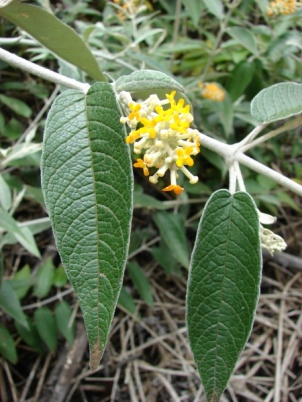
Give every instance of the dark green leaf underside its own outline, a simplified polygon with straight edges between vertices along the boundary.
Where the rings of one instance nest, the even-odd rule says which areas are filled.
[[[103,353],[121,286],[128,249],[130,226],[132,211],[132,170],[128,148],[125,142],[125,133],[120,121],[120,113],[111,85],[107,83],[97,83],[92,86],[86,95],[78,91],[66,91],[58,97],[52,108],[47,121],[42,162],[42,186],[61,258],[69,279],[75,290],[81,306],[90,344],[91,367],[96,368]]]
[[[239,356],[245,345],[251,330],[259,292],[260,281],[261,259],[258,216],[254,202],[248,194],[243,192],[232,194],[226,190],[219,190],[213,194],[206,206],[201,220],[193,253],[188,283],[187,306],[187,321],[189,338],[195,361],[204,386],[208,401],[214,402],[218,401],[225,388]]]

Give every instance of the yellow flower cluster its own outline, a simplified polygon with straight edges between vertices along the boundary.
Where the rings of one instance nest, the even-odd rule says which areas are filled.
[[[113,0],[113,3],[115,3],[118,9],[117,14],[118,18],[122,21],[126,19],[130,19],[137,14],[138,14],[143,11],[147,8],[152,8],[149,2],[148,1],[136,0]]]
[[[215,101],[220,102],[224,100],[225,96],[225,92],[215,83],[204,83],[200,82],[198,85],[201,89],[201,93],[204,98]]]
[[[296,9],[296,1],[294,0],[274,0],[276,1],[271,1],[269,2],[269,6],[267,8],[267,15],[269,16],[280,15],[278,14],[286,15],[294,13]]]
[[[190,128],[190,124],[193,120],[189,105],[185,105],[184,99],[175,100],[176,90],[166,95],[166,99],[160,100],[157,95],[152,95],[143,102],[137,103],[133,101],[130,94],[126,92],[120,93],[120,102],[128,117],[121,117],[121,122],[129,126],[130,132],[126,139],[127,144],[134,143],[134,153],[139,154],[144,153],[143,159],[138,158],[133,167],[142,168],[145,176],[149,176],[149,181],[153,183],[157,183],[159,178],[164,176],[167,171],[170,170],[170,185],[164,188],[163,191],[174,191],[178,196],[184,189],[177,184],[178,170],[180,170],[188,177],[191,184],[197,183],[198,177],[191,174],[191,172],[185,166],[192,166],[194,162],[192,157],[200,152],[199,135],[198,130]],[[148,169],[156,167],[157,171],[151,177]]]

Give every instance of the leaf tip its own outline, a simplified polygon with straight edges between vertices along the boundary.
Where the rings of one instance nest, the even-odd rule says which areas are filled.
[[[211,402],[219,402],[220,400],[220,398],[218,392],[215,390],[214,390],[212,395],[211,396],[210,400],[208,401]]]
[[[94,343],[96,344],[90,346],[90,369],[91,371],[95,371],[98,367],[103,353],[103,349],[100,349],[98,343]]]

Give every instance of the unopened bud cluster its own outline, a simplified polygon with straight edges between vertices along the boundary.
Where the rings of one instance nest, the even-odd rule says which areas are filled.
[[[139,102],[134,102],[128,92],[121,92],[120,97],[120,101],[122,108],[126,111],[127,117],[122,117],[121,122],[129,126],[130,132],[126,139],[127,143],[134,144],[134,153],[139,154],[143,154],[143,158],[138,158],[133,167],[142,168],[145,176],[149,176],[149,181],[153,183],[157,183],[159,178],[164,176],[168,170],[170,173],[170,184],[162,190],[165,191],[173,191],[179,195],[184,189],[177,184],[178,172],[180,170],[188,177],[191,184],[197,183],[198,177],[193,175],[185,166],[193,166],[194,162],[192,157],[200,152],[199,135],[198,130],[190,128],[190,124],[193,120],[189,105],[185,105],[184,99],[175,100],[176,91],[174,91],[166,95],[166,99],[161,100],[154,94],[148,97],[145,101]],[[153,167],[157,171],[151,176],[150,171]]]

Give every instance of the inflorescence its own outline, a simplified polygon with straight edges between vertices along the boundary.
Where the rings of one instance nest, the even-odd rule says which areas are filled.
[[[199,81],[198,86],[201,90],[201,95],[206,99],[213,100],[211,101],[221,102],[223,101],[225,97],[225,93],[223,89],[215,83],[213,82],[204,83]]]
[[[190,124],[193,120],[189,105],[185,105],[184,99],[175,100],[176,91],[166,94],[166,99],[160,100],[157,95],[153,94],[144,101],[138,103],[132,100],[131,95],[127,92],[121,92],[120,97],[121,104],[128,114],[127,117],[122,117],[121,122],[129,126],[130,132],[126,139],[127,143],[134,144],[134,153],[139,155],[144,153],[143,158],[138,158],[133,167],[142,168],[145,176],[149,176],[150,183],[157,183],[159,178],[164,176],[167,171],[170,170],[170,185],[162,189],[165,191],[173,191],[178,195],[182,194],[183,188],[177,184],[178,170],[180,170],[188,177],[191,184],[197,183],[198,177],[193,175],[185,166],[191,167],[195,163],[192,157],[200,152],[199,135],[198,130],[190,128]],[[157,169],[155,173],[150,176],[149,170],[153,168]]]
[[[267,15],[270,16],[275,16],[280,14],[285,15],[291,14],[295,12],[297,3],[295,0],[274,0],[276,1],[271,1],[269,2],[269,6],[267,8]]]

